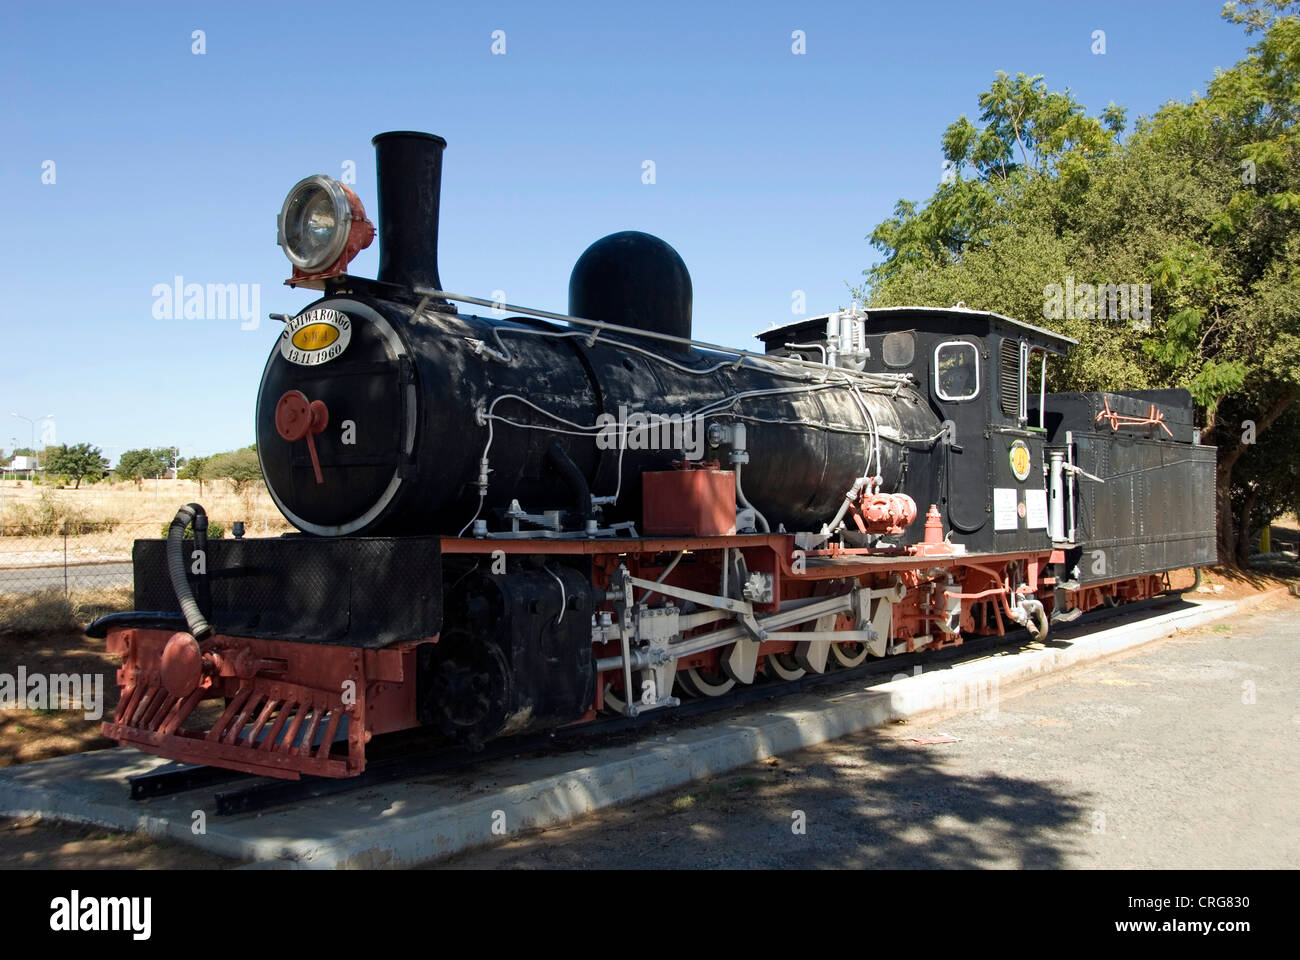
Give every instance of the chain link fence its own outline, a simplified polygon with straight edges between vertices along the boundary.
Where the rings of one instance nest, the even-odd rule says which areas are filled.
[[[132,551],[135,540],[161,538],[179,506],[192,500],[204,504],[210,519],[209,537],[229,537],[234,521],[244,522],[247,536],[275,536],[289,529],[260,482],[235,490],[229,482],[204,482],[158,479],[139,482],[102,482],[77,488],[10,478],[0,481],[0,635],[77,629],[101,614],[133,607]]]

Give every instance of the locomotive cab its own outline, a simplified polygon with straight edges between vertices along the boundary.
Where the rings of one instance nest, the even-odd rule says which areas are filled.
[[[936,503],[952,539],[974,553],[1039,550],[1050,543],[1045,457],[1046,427],[1037,414],[1049,355],[1064,355],[1075,340],[995,313],[958,308],[894,307],[811,318],[759,333],[769,353],[796,353],[810,359],[825,359],[863,371],[907,375],[927,398],[943,428],[932,448],[909,450],[906,490],[918,503]],[[913,528],[900,541],[907,544],[921,540],[922,530]]]

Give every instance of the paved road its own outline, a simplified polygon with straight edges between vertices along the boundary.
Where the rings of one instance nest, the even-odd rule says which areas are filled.
[[[1123,655],[1063,671],[1035,687],[1004,689],[993,707],[978,713],[935,715],[864,733],[587,819],[581,823],[443,861],[445,867],[705,867],[1300,868],[1300,645],[1295,628],[1300,602],[1287,599],[1231,625],[1221,624],[1149,644]],[[943,734],[959,741],[924,745],[906,739]]]
[[[56,566],[0,568],[0,593],[28,593],[50,588],[63,588],[65,584],[63,565]],[[133,581],[132,563],[128,562],[117,563],[70,565],[67,571],[67,584],[73,588],[106,588],[131,585]]]

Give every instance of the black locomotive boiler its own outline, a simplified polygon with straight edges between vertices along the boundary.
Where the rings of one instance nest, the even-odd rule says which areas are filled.
[[[357,775],[372,735],[428,725],[469,744],[519,732],[675,707],[682,697],[724,696],[737,686],[857,666],[869,657],[935,649],[1021,625],[1042,637],[1054,619],[1164,591],[1169,570],[1214,563],[1214,449],[1199,444],[1185,392],[1046,395],[1045,365],[1074,343],[1051,331],[962,306],[837,311],[761,332],[762,350],[736,350],[693,340],[691,278],[671,246],[641,232],[616,233],[592,244],[575,262],[564,315],[444,291],[436,264],[443,139],[402,131],[376,136],[380,268],[374,280],[349,275],[347,265],[376,235],[359,199],[347,186],[319,174],[293,187],[279,216],[279,240],[294,269],[288,283],[323,295],[285,323],[259,383],[255,436],[267,491],[298,533],[274,538],[208,539],[202,506],[181,508],[166,540],[135,543],[136,611],[104,618],[91,626],[122,659],[120,705],[105,734],[162,756],[280,777]]]

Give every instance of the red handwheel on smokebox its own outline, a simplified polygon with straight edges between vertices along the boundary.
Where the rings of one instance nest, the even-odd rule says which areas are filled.
[[[313,437],[326,429],[329,421],[328,409],[322,400],[310,401],[300,390],[289,390],[282,395],[276,405],[275,418],[277,430],[282,438],[291,443],[306,439],[309,453],[317,484],[323,484],[323,476]]]

